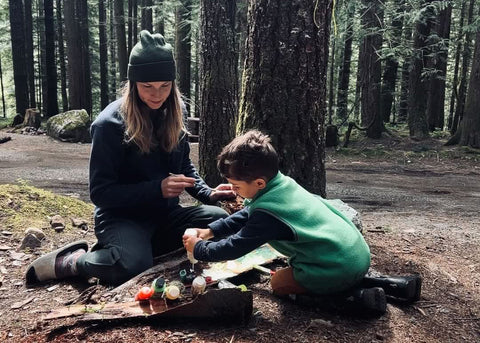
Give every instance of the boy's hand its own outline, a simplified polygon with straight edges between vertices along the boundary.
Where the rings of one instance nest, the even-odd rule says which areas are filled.
[[[187,235],[183,235],[182,238],[185,249],[189,252],[193,252],[195,245],[197,242],[202,240],[201,238]]]
[[[209,197],[212,202],[229,199],[235,198],[236,195],[232,188],[232,184],[221,184],[214,188]]]

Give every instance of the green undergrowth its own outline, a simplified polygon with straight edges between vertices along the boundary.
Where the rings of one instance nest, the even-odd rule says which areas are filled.
[[[45,228],[50,227],[49,218],[55,215],[60,215],[65,219],[66,225],[65,231],[67,232],[72,229],[70,218],[80,218],[91,222],[93,215],[93,205],[86,203],[81,200],[67,196],[57,195],[51,192],[31,186],[21,181],[17,184],[6,184],[0,185],[0,229],[7,230],[17,233],[22,232],[28,227]]]

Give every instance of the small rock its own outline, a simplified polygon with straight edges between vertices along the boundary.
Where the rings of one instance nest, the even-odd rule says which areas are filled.
[[[44,232],[40,229],[32,227],[25,229],[25,235],[32,234],[36,236],[40,241],[44,239],[45,237],[45,236]]]
[[[76,227],[77,227],[85,231],[88,231],[88,224],[86,220],[78,218],[70,218],[73,226]]]
[[[20,250],[30,249],[33,250],[41,246],[41,240],[37,238],[38,237],[34,234],[29,233],[31,234],[26,235],[23,240],[19,249]]]
[[[10,236],[14,233],[13,232],[5,230],[1,232],[2,235],[6,236]]]
[[[53,215],[55,216],[51,217],[50,222],[51,227],[57,232],[60,232],[64,230],[65,228],[65,220],[59,215]]]
[[[7,251],[12,249],[12,247],[5,245],[0,245],[0,251]]]

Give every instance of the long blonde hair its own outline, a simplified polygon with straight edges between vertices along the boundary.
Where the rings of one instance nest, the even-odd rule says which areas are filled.
[[[172,81],[172,87],[171,92],[166,100],[166,106],[165,115],[161,126],[153,133],[153,125],[149,116],[142,112],[140,105],[141,102],[136,85],[134,81],[126,82],[122,92],[123,101],[120,112],[124,119],[125,123],[125,138],[127,142],[134,142],[139,148],[142,153],[148,153],[158,145],[166,152],[170,152],[177,146],[183,126],[183,117],[181,107],[181,95],[174,81]]]

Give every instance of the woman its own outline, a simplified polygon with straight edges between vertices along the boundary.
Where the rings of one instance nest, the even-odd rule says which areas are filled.
[[[141,31],[139,41],[133,48],[129,58],[128,81],[124,88],[122,98],[108,105],[91,125],[92,145],[90,163],[90,197],[95,206],[95,232],[98,242],[89,252],[85,241],[76,242],[48,254],[33,262],[27,271],[27,284],[77,275],[88,277],[94,276],[109,284],[120,284],[152,266],[154,256],[179,248],[182,244],[181,236],[187,227],[201,227],[217,219],[226,217],[227,213],[218,207],[208,205],[185,207],[179,206],[179,196],[184,190],[203,203],[210,204],[234,196],[230,185],[220,185],[214,189],[209,188],[198,174],[189,157],[190,148],[183,125],[182,103],[179,91],[175,84],[175,64],[171,47],[160,34],[151,34],[147,31]]]

